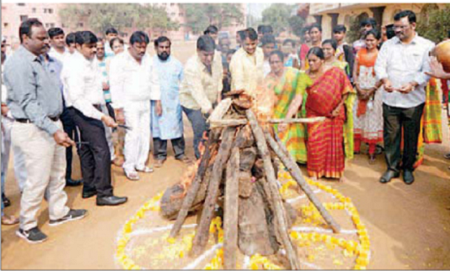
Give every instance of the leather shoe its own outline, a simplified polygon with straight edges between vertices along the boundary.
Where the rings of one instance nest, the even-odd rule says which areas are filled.
[[[96,202],[97,206],[113,206],[122,204],[126,202],[127,201],[127,197],[108,196],[104,197],[97,197],[97,201]]]
[[[83,188],[82,194],[82,198],[84,199],[89,198],[93,196],[97,195],[97,191],[95,189],[89,190]]]
[[[82,180],[72,180],[71,178],[67,178],[66,181],[66,186],[72,186],[70,187],[78,186],[82,184]]]
[[[392,178],[398,178],[400,174],[398,173],[400,172],[395,172],[391,170],[387,170],[380,179],[379,181],[382,183],[386,183],[390,182]]]
[[[409,170],[404,170],[403,175],[403,179],[405,183],[405,184],[410,185],[414,182],[414,179],[413,172]]]

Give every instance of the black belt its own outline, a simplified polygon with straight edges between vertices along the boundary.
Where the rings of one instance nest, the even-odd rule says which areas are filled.
[[[32,121],[28,119],[15,119],[15,121],[22,123],[32,123]],[[59,120],[59,117],[49,117],[49,119],[55,122]]]

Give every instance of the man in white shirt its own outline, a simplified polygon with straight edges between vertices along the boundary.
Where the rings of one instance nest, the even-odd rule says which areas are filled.
[[[146,53],[147,46],[149,42],[149,37],[143,31],[135,31],[130,38],[130,47],[122,53],[117,55],[112,59],[109,76],[110,80],[110,88],[113,107],[118,110],[117,119],[119,122],[124,119],[126,124],[130,129],[126,131],[124,152],[125,160],[123,167],[126,177],[131,180],[139,180],[138,171],[146,174],[154,171],[146,165],[150,148],[150,100],[156,101],[156,114],[161,116],[162,112],[160,100],[160,89],[158,75],[152,60]]]
[[[411,185],[414,181],[413,168],[416,159],[418,139],[420,128],[420,123],[426,98],[425,88],[430,77],[424,73],[429,71],[429,52],[434,48],[434,43],[421,37],[415,32],[416,24],[416,16],[413,11],[406,10],[396,14],[394,18],[394,29],[397,36],[384,43],[378,56],[375,67],[377,79],[382,81],[384,86],[383,99],[384,134],[385,155],[388,169],[380,179],[380,183],[388,183],[392,178],[400,176],[400,162],[402,165],[404,182]],[[403,130],[403,158],[400,154],[400,146],[402,130]]]
[[[110,41],[114,38],[118,37],[118,32],[115,28],[111,27],[112,28],[108,28],[105,32],[105,36],[106,40],[105,45],[105,58],[107,58],[115,55],[110,45]]]
[[[48,31],[48,36],[49,34],[51,48],[48,54],[62,63],[64,63],[65,58],[70,54],[66,48],[65,43],[65,35],[64,31],[60,28],[56,27],[57,28],[50,28]]]
[[[102,76],[99,67],[95,61],[97,37],[91,31],[81,31],[76,33],[76,43],[77,51],[69,58],[69,62],[64,65],[61,77],[63,79],[66,97],[65,100],[67,106],[73,106],[74,110],[74,120],[81,133],[80,151],[81,163],[81,167],[83,178],[83,192],[82,197],[87,198],[97,195],[96,203],[101,206],[106,205],[117,205],[125,203],[128,199],[125,197],[117,197],[113,195],[113,188],[111,184],[111,156],[105,134],[105,125],[109,127],[118,127],[114,120],[109,116],[105,103],[102,87]]]

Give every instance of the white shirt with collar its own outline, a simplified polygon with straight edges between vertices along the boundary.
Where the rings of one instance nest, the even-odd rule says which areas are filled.
[[[139,64],[132,56],[127,49],[124,52],[115,56],[111,61],[109,74],[110,82],[110,89],[112,100],[113,108],[123,108],[125,104],[129,104],[131,102],[140,102],[154,100],[160,100],[160,86],[158,74],[154,66],[153,60],[146,53]]]
[[[416,33],[412,41],[408,44],[402,43],[398,37],[394,37],[383,44],[376,60],[375,69],[377,80],[388,78],[394,88],[399,88],[403,85],[414,81],[419,84],[409,93],[405,94],[398,91],[389,92],[383,91],[383,103],[389,106],[403,108],[411,108],[419,105],[425,103],[426,97],[425,89],[430,77],[423,72],[430,70],[429,63],[429,52],[434,48],[434,43],[420,36]]]
[[[87,59],[77,51],[67,59],[62,71],[61,76],[64,86],[64,91],[66,106],[68,107],[72,106],[83,113],[87,117],[93,118],[99,120],[103,117],[103,113],[93,106],[96,105],[104,105],[105,101],[103,96],[102,81],[102,75],[96,61]]]
[[[62,63],[64,64],[65,59],[71,55],[67,49],[65,47],[64,53],[60,53],[57,51],[56,51],[52,46],[48,54],[53,58],[54,58],[58,60]]]

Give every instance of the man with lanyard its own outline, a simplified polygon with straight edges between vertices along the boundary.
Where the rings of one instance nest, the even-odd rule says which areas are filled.
[[[80,147],[81,167],[83,178],[83,187],[82,198],[88,198],[97,195],[96,204],[100,206],[112,206],[122,204],[127,201],[127,197],[118,197],[113,195],[113,188],[111,184],[111,156],[105,134],[105,126],[112,127],[118,127],[114,120],[109,114],[105,104],[102,86],[102,76],[99,69],[94,60],[96,53],[97,38],[91,31],[81,31],[76,33],[76,42],[77,50],[63,68],[62,76],[67,95],[66,100],[67,106],[73,106],[75,124],[80,129],[81,137]]]
[[[46,70],[42,56],[48,44],[48,35],[41,22],[36,19],[29,19],[21,23],[19,31],[21,45],[5,65],[4,79],[8,94],[7,104],[15,120],[13,124],[11,133],[13,145],[17,146],[24,153],[27,176],[23,189],[20,207],[20,226],[16,233],[20,237],[31,243],[41,243],[48,237],[38,229],[37,215],[44,197],[48,201],[50,221],[48,225],[55,226],[73,220],[80,219],[88,215],[86,210],[72,210],[67,207],[67,196],[64,191],[65,183],[64,177],[66,164],[64,147],[72,147],[74,143],[63,130],[62,124],[59,117],[62,112],[63,107],[61,90],[57,76]]]
[[[154,41],[156,54],[153,58],[154,67],[158,72],[159,79],[161,87],[161,97],[162,115],[156,115],[156,101],[152,101],[152,119],[151,124],[154,149],[155,167],[161,167],[167,157],[167,140],[171,141],[173,150],[175,154],[175,159],[187,164],[191,163],[190,159],[185,155],[185,142],[183,134],[183,129],[182,110],[179,99],[179,92],[180,84],[183,78],[183,67],[180,61],[171,55],[171,42],[166,36],[161,36]]]

